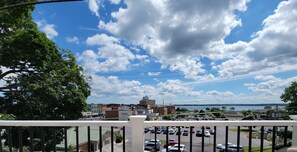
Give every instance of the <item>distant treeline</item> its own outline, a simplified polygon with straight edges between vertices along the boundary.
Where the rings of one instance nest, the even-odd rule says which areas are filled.
[[[228,106],[228,107],[232,106],[236,107],[237,106],[286,106],[289,104],[283,103],[267,103],[263,104],[174,104],[174,106],[219,106],[217,107],[222,106]]]

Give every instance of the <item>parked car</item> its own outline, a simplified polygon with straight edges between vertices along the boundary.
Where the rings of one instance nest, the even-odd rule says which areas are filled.
[[[168,133],[171,135],[173,135],[176,131],[176,129],[170,128]]]
[[[167,130],[165,129],[163,129],[162,132],[163,134],[167,134]]]
[[[219,150],[221,151],[219,152],[238,152],[237,151],[238,146],[233,144],[229,145],[228,146],[228,150],[227,151],[225,150],[225,146]],[[239,145],[239,152],[244,152],[244,151],[243,147]]]
[[[204,136],[206,137],[210,137],[211,135],[209,131],[205,131]]]
[[[177,135],[181,135],[181,131],[177,131],[176,134]]]
[[[217,144],[216,148],[219,149],[224,149],[225,148],[225,144]],[[232,143],[228,143],[228,145],[232,145]]]
[[[184,136],[188,136],[189,132],[189,130],[184,130],[182,135]]]
[[[161,134],[162,132],[162,130],[158,129],[156,132],[157,134]]]
[[[211,130],[209,131],[212,136],[215,132],[215,130]]]
[[[196,130],[196,134],[194,134],[198,137],[202,137],[203,135],[202,131],[200,130]]]
[[[165,144],[164,147],[165,148],[169,146],[170,147],[174,145],[179,143],[178,140],[174,139],[169,139],[168,144],[169,145]]]
[[[156,140],[152,139],[148,141],[145,141],[145,143],[155,143],[156,141],[156,143],[161,145],[161,141],[160,140]]]
[[[144,133],[145,133],[149,132],[149,128],[145,127],[147,128],[144,128]]]
[[[145,141],[144,146],[146,151],[147,150],[152,150],[153,149],[155,151],[159,151],[161,148],[161,144],[160,140],[155,140],[157,141],[153,140],[148,140],[150,141]],[[156,150],[155,148],[156,146]]]
[[[144,148],[144,152],[154,152],[155,151],[153,147],[149,146],[145,146]]]
[[[145,144],[144,150],[149,151],[159,151],[160,149],[160,145],[157,144],[156,146],[156,150],[155,147],[155,143],[149,143]]]
[[[177,145],[179,144],[176,144],[172,146],[169,150],[169,152],[186,152],[186,146],[183,144]],[[177,150],[180,149],[180,151]]]

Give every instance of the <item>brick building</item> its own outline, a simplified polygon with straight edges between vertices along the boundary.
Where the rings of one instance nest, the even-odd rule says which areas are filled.
[[[143,106],[151,105],[155,105],[156,103],[156,101],[154,100],[149,99],[148,96],[144,96],[146,97],[143,97],[143,99],[139,101],[139,104]]]

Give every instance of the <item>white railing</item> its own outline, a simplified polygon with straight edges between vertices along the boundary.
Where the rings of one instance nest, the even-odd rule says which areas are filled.
[[[130,116],[130,121],[17,121],[13,120],[5,121],[0,121],[0,126],[37,126],[41,127],[42,126],[61,126],[59,127],[66,126],[124,126],[131,127],[132,129],[131,135],[132,139],[131,144],[132,142],[132,152],[139,152],[143,151],[144,147],[144,133],[143,131],[144,127],[155,126],[192,126],[196,127],[203,126],[269,126],[293,126],[292,146],[297,146],[297,121],[290,120],[286,121],[228,121],[145,121],[146,116]]]

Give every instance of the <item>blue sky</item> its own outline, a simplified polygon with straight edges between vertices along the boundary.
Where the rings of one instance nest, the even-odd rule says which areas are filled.
[[[146,95],[160,103],[195,103],[199,104],[226,103],[282,103],[279,97],[285,88],[289,86],[292,81],[297,81],[297,45],[296,41],[297,31],[297,1],[290,0],[286,1],[272,0],[219,0],[188,0],[184,1],[176,0],[131,0],[127,1],[121,0],[91,0],[87,1],[37,5],[33,13],[33,17],[40,30],[56,43],[58,47],[71,50],[77,59],[77,63],[84,68],[84,75],[93,77],[90,83],[92,88],[88,103],[137,103],[142,97]]]

